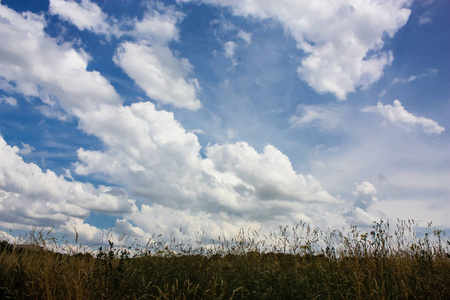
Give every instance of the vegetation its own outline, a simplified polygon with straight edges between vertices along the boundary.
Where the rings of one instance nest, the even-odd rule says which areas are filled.
[[[450,273],[449,240],[442,231],[428,227],[428,231],[419,239],[412,230],[414,221],[399,221],[393,229],[388,222],[381,221],[374,224],[372,232],[363,233],[354,227],[347,233],[335,230],[321,231],[302,222],[293,228],[286,226],[280,228],[279,232],[260,237],[257,231],[241,231],[233,238],[204,243],[201,236],[193,244],[178,242],[172,238],[168,243],[152,238],[146,246],[116,247],[112,241],[95,252],[83,253],[81,245],[75,250],[63,249],[49,233],[31,231],[25,239],[34,247],[12,245],[4,241],[0,244],[0,299],[11,299],[450,299]]]

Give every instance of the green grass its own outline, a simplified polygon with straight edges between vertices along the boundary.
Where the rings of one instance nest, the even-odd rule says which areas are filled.
[[[51,236],[33,231],[28,235],[27,242],[47,248],[53,244],[54,252],[39,248],[15,247],[4,242],[0,251],[0,299],[13,299],[450,299],[450,275],[449,240],[441,230],[430,230],[421,238],[417,238],[412,230],[413,221],[400,221],[392,228],[387,222],[379,221],[370,232],[362,233],[355,226],[348,232],[332,230],[322,231],[302,223],[293,228],[284,226],[276,233],[260,237],[257,231],[240,231],[233,239],[222,238],[207,244],[200,238],[192,244],[180,242],[172,238],[169,243],[151,238],[146,246],[116,247],[112,241],[91,255],[76,253],[83,247],[62,254],[57,242]]]

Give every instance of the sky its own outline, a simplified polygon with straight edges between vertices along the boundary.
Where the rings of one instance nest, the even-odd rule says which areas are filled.
[[[374,220],[414,219],[421,227],[431,221],[434,227],[450,230],[450,67],[450,3],[445,0],[322,0],[310,1],[288,0],[179,0],[175,1],[107,0],[1,0],[0,7],[0,230],[4,236],[33,228],[51,228],[60,233],[77,234],[83,244],[97,244],[108,231],[144,241],[154,233],[186,240],[201,231],[208,238],[234,235],[242,228],[276,230],[279,225],[292,225],[302,221],[321,228],[370,228]]]

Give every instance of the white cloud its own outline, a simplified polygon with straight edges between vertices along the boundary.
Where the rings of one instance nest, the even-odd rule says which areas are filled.
[[[390,52],[372,56],[364,60],[365,56],[355,53],[349,56],[359,56],[359,60],[348,60],[348,57],[344,58],[344,50],[338,54],[333,53],[334,45],[329,43],[320,48],[316,46],[314,50],[306,51],[310,54],[306,58],[302,60],[302,64],[297,70],[300,77],[304,80],[319,93],[331,92],[335,94],[339,99],[343,100],[349,92],[354,92],[357,87],[368,88],[371,84],[379,79],[383,74],[383,69],[386,65],[390,65],[393,60],[393,56]],[[341,57],[332,57],[335,55],[341,55]]]
[[[238,33],[238,37],[245,41],[247,44],[251,44],[252,34],[250,33],[248,33],[242,30],[241,29]]]
[[[6,79],[1,76],[0,77],[0,89],[5,92],[8,93],[14,93],[15,91],[15,86],[6,80]],[[5,97],[4,95],[3,97]]]
[[[127,188],[132,195],[144,203],[161,205],[168,209],[191,209],[193,214],[201,212],[214,214],[221,212],[229,216],[264,222],[283,216],[293,221],[299,213],[309,214],[304,211],[303,203],[337,203],[336,199],[323,189],[316,179],[311,176],[304,176],[295,172],[288,158],[273,146],[266,146],[262,153],[258,153],[255,149],[243,142],[231,144],[209,146],[205,152],[206,158],[200,157],[200,145],[196,136],[192,133],[185,131],[169,112],[156,110],[154,105],[148,101],[125,107],[105,107],[101,110],[80,115],[80,128],[89,134],[94,134],[102,140],[108,150],[102,151],[89,151],[81,149],[78,152],[79,161],[75,166],[75,172],[80,175],[103,174],[112,182],[119,182]]]
[[[364,180],[373,184],[376,188],[376,194],[372,195],[380,200],[370,204],[366,209],[355,206],[351,208],[345,216],[347,222],[357,225],[362,224],[371,225],[373,220],[389,217],[394,219],[399,218],[423,218],[430,215],[429,220],[438,221],[444,225],[448,210],[444,210],[450,191],[447,183],[450,179],[446,163],[449,159],[448,140],[442,137],[429,139],[417,134],[406,134],[401,130],[381,130],[370,121],[365,113],[348,118],[343,118],[339,133],[344,135],[343,139],[332,144],[338,146],[342,150],[335,152],[320,151],[318,159],[325,164],[326,168],[318,167],[311,161],[311,174],[319,179],[324,188],[334,195],[340,195],[350,205],[355,196],[351,194],[352,186],[356,193],[355,182],[359,184]],[[403,199],[402,204],[389,205],[399,199]],[[415,208],[416,202],[423,203],[420,209]],[[441,209],[433,208],[440,205]],[[319,150],[325,146],[318,146]],[[421,130],[420,124],[417,129]]]
[[[229,237],[234,235],[242,228],[260,228],[257,222],[246,221],[241,219],[231,218],[224,215],[207,213],[203,211],[195,212],[188,210],[181,210],[165,207],[161,205],[143,205],[140,211],[129,215],[128,218],[139,227],[148,233],[160,234],[165,238],[173,236],[178,240],[186,241],[191,238],[195,237],[196,233],[205,231],[205,237],[217,239],[217,237],[225,235]],[[148,220],[153,220],[153,222],[148,222]]]
[[[128,237],[144,237],[145,233],[141,228],[132,225],[128,220],[122,219],[118,219],[115,224],[114,226],[114,230],[119,233]]]
[[[80,29],[87,29],[99,34],[109,34],[114,31],[116,35],[130,35],[136,42],[123,42],[118,48],[114,57],[115,63],[125,71],[146,93],[151,98],[164,104],[171,104],[178,107],[196,110],[200,108],[201,104],[197,97],[200,87],[197,79],[188,77],[193,67],[186,58],[176,58],[167,45],[170,41],[178,39],[179,31],[176,24],[185,16],[170,6],[166,7],[161,3],[149,4],[141,20],[131,20],[132,29],[127,31],[118,29],[107,22],[108,16],[102,12],[98,5],[85,0],[79,4],[72,1],[52,0],[51,12],[56,13],[65,18],[70,20]],[[57,114],[42,110],[49,116]]]
[[[172,7],[166,7],[159,5],[159,9],[164,13],[162,13],[155,9],[149,8],[144,14],[143,19],[139,21],[135,21],[134,29],[130,33],[139,41],[146,44],[152,44],[156,43],[164,45],[173,40],[178,40],[179,31],[177,25],[182,19],[184,15],[180,12],[175,11]]]
[[[232,41],[228,41],[223,45],[224,51],[225,56],[230,59],[231,59],[233,67],[234,66],[236,66],[238,64],[236,59],[235,56],[235,51],[237,47],[237,45],[236,43]]]
[[[0,230],[0,236],[2,241],[6,241],[10,243],[11,244],[15,244],[21,239],[17,237],[12,235],[9,233]]]
[[[335,202],[336,200],[324,190],[316,180],[311,176],[304,176],[295,172],[288,157],[276,148],[270,145],[266,146],[261,154],[244,142],[239,142],[234,144],[214,145],[207,148],[206,154],[209,160],[214,163],[215,169],[212,174],[220,181],[232,185],[235,190],[242,188],[241,195],[248,197],[255,196],[260,200],[280,200],[304,202]]]
[[[345,216],[348,220],[349,223],[353,226],[358,226],[360,230],[361,229],[364,230],[369,227],[373,226],[373,221],[378,221],[382,218],[386,216],[382,215],[373,215],[368,212],[365,210],[359,207],[353,207],[349,212],[345,214]]]
[[[393,83],[407,83],[426,77],[431,77],[435,75],[439,72],[438,69],[433,68],[429,68],[427,71],[421,74],[415,75],[411,75],[410,77],[406,78],[404,78],[398,77],[394,79]]]
[[[53,103],[50,103],[50,105],[41,105],[36,107],[37,111],[38,111],[44,116],[50,119],[58,119],[58,120],[63,122],[67,121],[71,119],[64,110],[59,107]]]
[[[207,133],[202,129],[197,128],[189,131],[197,135],[203,135]]]
[[[241,229],[251,233],[255,230],[259,232],[259,236],[268,235],[281,225],[290,224],[296,224],[301,221],[310,222],[312,227],[317,226],[324,228],[328,226],[341,226],[346,223],[341,217],[339,208],[334,210],[334,214],[329,213],[327,207],[325,209],[316,203],[306,206],[298,205],[289,207],[292,210],[290,215],[279,215],[274,217],[271,213],[279,213],[279,207],[267,208],[266,214],[266,218],[262,220],[255,220],[248,217],[242,217],[230,215],[226,213],[218,211],[214,212],[196,211],[189,209],[175,209],[159,205],[143,205],[141,211],[126,215],[127,219],[140,228],[148,235],[152,233],[160,235],[162,240],[167,240],[168,237],[174,238],[178,241],[190,241],[191,243],[199,238],[203,240],[214,239],[225,236],[228,239],[235,237]],[[302,210],[312,217],[311,218],[300,211]],[[148,222],[148,220],[153,220],[153,222]]]
[[[192,110],[198,110],[202,105],[196,95],[200,92],[200,86],[197,79],[188,76],[192,71],[193,67],[186,58],[177,58],[168,47],[168,43],[173,40],[177,40],[179,33],[177,26],[184,16],[181,12],[176,11],[173,7],[167,7],[160,3],[157,3],[149,6],[143,17],[140,21],[135,20],[134,28],[130,33],[137,42],[124,42],[118,48],[114,57],[114,62],[126,72],[128,76],[134,80],[138,86],[142,88],[149,97],[164,104],[170,104],[176,107],[184,108]]]
[[[419,25],[423,25],[429,23],[433,22],[432,21],[432,17],[433,13],[429,11],[427,12],[426,12],[422,15],[419,17],[419,22],[418,20]]]
[[[235,50],[237,46],[235,42],[231,41],[228,42],[224,44],[225,56],[229,58],[233,58],[235,54]]]
[[[342,115],[343,111],[343,107],[331,104],[325,105],[299,105],[297,108],[297,115],[290,118],[289,122],[292,127],[297,127],[299,128],[309,126],[313,126],[329,130],[337,127],[341,122]]]
[[[228,6],[232,8],[234,14],[246,17],[255,17],[263,19],[273,18],[279,21],[288,33],[294,37],[299,48],[303,50],[306,54],[297,70],[300,78],[304,80],[319,93],[331,92],[341,99],[345,99],[348,92],[354,92],[356,88],[366,88],[379,79],[383,74],[383,69],[392,62],[393,56],[391,52],[383,52],[379,50],[384,46],[383,38],[387,36],[392,37],[408,20],[411,11],[404,7],[410,4],[410,0],[385,1],[381,0],[376,1],[330,0],[303,1],[287,0],[278,1],[266,0],[259,1],[245,0],[204,0],[203,2],[217,5]],[[191,0],[180,0],[177,2],[187,2]]]
[[[193,68],[187,59],[183,58],[176,58],[167,46],[149,46],[136,44],[129,42],[125,42],[120,45],[114,57],[114,62],[124,70],[146,93],[151,98],[164,104],[171,104],[177,107],[186,108],[192,110],[196,110],[201,107],[201,103],[197,98],[197,94],[200,90],[199,84],[196,78],[187,77]]]
[[[375,196],[376,192],[377,193],[376,189],[372,183],[365,181],[360,184],[355,183],[355,189],[353,193],[356,199],[355,203],[355,207],[358,207],[365,210],[369,206],[373,203],[377,201],[377,199]]]
[[[184,223],[189,231],[205,228],[218,235],[224,231],[235,233],[241,227],[297,222],[301,219],[327,225],[342,218],[342,208],[337,209],[333,220],[327,220],[331,215],[329,207],[340,203],[314,177],[296,172],[287,156],[271,144],[258,151],[245,142],[208,146],[201,157],[201,147],[195,134],[186,131],[175,119],[173,113],[155,109],[155,105],[149,102],[134,103],[128,106],[120,106],[120,98],[109,83],[96,72],[87,72],[86,67],[89,57],[85,52],[72,50],[69,44],[60,45],[44,34],[44,18],[31,14],[28,19],[1,7],[3,19],[15,21],[5,25],[12,33],[0,30],[1,37],[9,38],[8,45],[26,46],[26,42],[36,42],[37,47],[25,47],[22,53],[4,46],[2,51],[15,59],[0,56],[0,76],[5,77],[5,84],[26,95],[39,95],[49,107],[74,114],[79,120],[79,129],[100,139],[104,145],[104,150],[78,150],[79,162],[73,166],[78,175],[98,175],[103,179],[122,186],[143,204],[139,211],[122,189],[101,186],[97,189],[91,185],[74,181],[68,171],[65,178],[50,171],[42,171],[37,165],[24,163],[18,155],[19,149],[5,145],[2,149],[8,153],[11,163],[2,165],[1,206],[2,224],[25,224],[44,225],[53,220],[67,230],[78,225],[88,241],[95,241],[104,231],[83,222],[91,210],[120,215],[124,218],[116,222],[117,228],[137,237],[143,237],[146,233],[162,231],[168,234]],[[171,26],[176,19],[165,18],[162,13],[146,14],[140,23],[150,22],[165,23],[168,29],[152,40],[145,39],[144,32],[151,34],[151,27],[142,27],[141,36],[135,31],[136,42],[123,43],[116,52],[115,61],[151,97],[160,102],[197,110],[201,103],[195,98],[199,88],[196,79],[188,78],[193,69],[188,60],[175,57],[165,43],[179,35]],[[320,127],[333,128],[340,123],[340,112],[333,106],[303,106],[298,109],[304,114],[291,121],[298,126],[318,123]],[[41,27],[38,31],[31,22],[34,17]],[[32,67],[43,71],[33,73]],[[16,34],[22,41],[13,40]],[[156,221],[148,223],[149,217]]]
[[[395,100],[393,105],[384,105],[380,102],[375,106],[369,106],[362,109],[361,111],[366,112],[373,112],[381,114],[386,120],[396,125],[404,128],[410,130],[419,127],[427,134],[439,134],[446,130],[436,122],[430,119],[423,117],[418,117],[405,110],[405,109],[401,104],[400,100]]]
[[[31,153],[31,152],[35,150],[35,148],[28,144],[22,142],[22,144],[23,148],[19,150],[19,154],[23,155],[27,155]]]
[[[2,102],[12,106],[17,106],[17,99],[12,97],[8,97],[2,96],[0,98],[0,103],[2,103]]]
[[[88,30],[100,35],[105,35],[109,37],[113,35],[120,37],[125,35],[134,37],[137,41],[148,44],[156,43],[166,45],[169,41],[178,39],[179,30],[176,25],[181,21],[184,15],[170,6],[166,7],[162,3],[158,2],[148,4],[143,16],[141,20],[136,19],[132,20],[126,19],[120,22],[106,15],[97,4],[87,0],[83,0],[79,3],[72,0],[51,0],[49,13],[57,15],[64,20],[71,22],[80,30]]]
[[[51,107],[57,103],[69,113],[74,113],[75,110],[91,110],[104,103],[120,103],[121,99],[107,80],[96,71],[86,71],[87,65],[90,58],[85,52],[75,50],[67,44],[59,44],[53,39],[47,36],[43,30],[46,25],[43,16],[30,13],[20,14],[4,6],[0,6],[0,41],[0,76],[10,83],[14,83],[16,92],[28,96],[41,97],[42,101]]]
[[[71,236],[75,238],[78,234],[78,245],[87,244],[89,245],[96,244],[107,241],[103,240],[109,236],[107,230],[101,229],[86,223],[84,221],[82,218],[73,217],[69,217],[68,221],[64,224],[60,226],[59,230],[63,230],[73,235]]]
[[[131,213],[135,208],[134,201],[128,199],[124,191],[117,188],[102,186],[96,188],[90,184],[73,181],[67,181],[63,176],[59,176],[49,170],[44,172],[36,164],[23,162],[19,148],[9,146],[1,136],[0,138],[0,185],[0,226],[7,227],[12,224],[23,228],[30,225],[43,226],[56,226],[66,223],[71,217],[86,218],[91,211],[116,214],[125,213]]]
[[[355,183],[355,189],[353,192],[353,196],[355,197],[355,201],[352,208],[348,212],[343,215],[347,218],[351,225],[355,225],[361,227],[367,227],[372,225],[374,220],[375,221],[379,220],[383,215],[378,212],[375,213],[370,209],[372,205],[379,200],[374,196],[377,192],[373,184],[367,181],[365,181],[360,184]]]
[[[98,34],[103,34],[108,36],[114,34],[119,36],[120,32],[117,27],[110,25],[108,19],[107,15],[103,13],[98,5],[88,0],[83,0],[79,3],[71,0],[50,0],[49,13],[57,15],[64,20],[68,21],[75,25],[80,30],[88,30]]]
[[[200,147],[196,135],[186,132],[174,118],[172,113],[164,111],[157,111],[152,103],[148,102],[141,103],[135,103],[130,106],[104,107],[100,110],[87,113],[80,115],[80,128],[89,134],[96,135],[107,147],[108,151],[89,151],[81,149],[78,152],[80,162],[76,166],[75,171],[79,174],[102,173],[112,178],[114,182],[121,182],[137,195],[144,195],[153,201],[182,201],[186,198],[189,188],[184,186],[200,167],[199,162],[199,153]]]

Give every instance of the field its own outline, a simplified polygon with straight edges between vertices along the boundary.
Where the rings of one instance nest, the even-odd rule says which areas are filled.
[[[0,299],[7,299],[450,299],[450,273],[449,240],[441,230],[431,228],[419,238],[413,231],[414,221],[400,221],[394,225],[382,221],[375,223],[371,231],[364,233],[353,227],[346,233],[336,230],[323,231],[302,222],[294,227],[283,226],[275,233],[261,237],[257,231],[243,230],[230,239],[220,238],[216,241],[204,242],[201,238],[191,244],[173,239],[166,241],[151,238],[147,245],[117,246],[112,241],[91,253],[81,253],[81,244],[74,250],[67,251],[53,238],[50,231],[31,231],[25,238],[30,246],[20,246],[2,242],[0,253]]]

